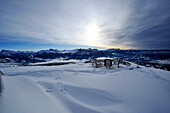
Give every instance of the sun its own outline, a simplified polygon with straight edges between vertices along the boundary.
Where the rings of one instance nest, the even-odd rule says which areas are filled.
[[[98,35],[100,30],[98,26],[95,24],[90,24],[87,28],[87,34],[88,38],[96,38]]]
[[[97,46],[97,42],[98,44],[99,42],[98,38],[99,40],[99,35],[100,29],[97,24],[93,23],[94,24],[89,24],[86,28],[86,35],[84,36],[86,36],[84,40],[86,41],[84,41],[85,43],[86,44],[92,46]]]

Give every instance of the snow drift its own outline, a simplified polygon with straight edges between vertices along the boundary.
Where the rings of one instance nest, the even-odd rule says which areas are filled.
[[[142,66],[139,68],[135,63],[130,66],[124,66],[122,65],[118,68],[116,67],[112,69],[100,68],[94,68],[89,64],[85,64],[80,62],[80,63],[57,66],[41,66],[19,67],[12,67],[0,68],[7,76],[3,76],[2,78],[4,85],[4,90],[0,98],[0,113],[170,113],[170,106],[170,72],[162,70],[151,68],[147,68]]]

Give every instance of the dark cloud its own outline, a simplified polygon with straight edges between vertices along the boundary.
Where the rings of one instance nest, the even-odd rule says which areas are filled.
[[[170,43],[169,45],[170,39],[170,1],[168,0],[143,0],[141,1],[136,1],[134,5],[134,11],[130,14],[130,18],[128,19],[129,23],[126,28],[122,31],[126,33],[125,34],[124,38],[129,38],[129,40],[134,43],[132,43],[126,46],[138,47],[136,48],[170,48]],[[121,36],[118,38],[122,38]]]
[[[111,27],[113,23],[103,25],[103,26],[100,27],[104,30],[99,34],[102,36],[108,41],[107,43],[111,46],[116,46],[116,47],[120,46],[130,48],[170,48],[170,6],[170,1],[168,0],[136,0],[132,3],[131,7],[132,6],[130,10],[129,9],[129,14],[124,23],[122,23],[122,27],[117,29],[113,29],[113,27]]]

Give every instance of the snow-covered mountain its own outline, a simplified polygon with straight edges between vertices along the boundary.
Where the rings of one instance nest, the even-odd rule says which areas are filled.
[[[68,60],[73,59],[78,60],[87,59],[90,57],[120,57],[124,58],[124,60],[130,61],[138,64],[143,65],[158,67],[164,69],[170,70],[170,68],[169,63],[164,62],[164,64],[160,63],[160,62],[166,61],[170,61],[170,51],[169,49],[159,50],[136,50],[132,49],[128,50],[114,49],[102,50],[94,49],[88,48],[90,49],[83,49],[65,50],[52,49],[46,50],[41,50],[36,52],[30,51],[19,51],[1,50],[0,53],[0,63],[9,63],[9,59],[14,63],[24,63],[24,65],[30,63],[43,62],[55,59],[59,59]],[[159,60],[159,62],[156,61]]]

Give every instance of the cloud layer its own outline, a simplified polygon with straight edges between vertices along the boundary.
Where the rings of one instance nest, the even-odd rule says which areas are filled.
[[[48,44],[83,45],[89,46],[108,47],[133,48],[170,48],[169,41],[170,43],[170,14],[169,16],[170,7],[169,9],[170,4],[169,0],[105,0],[86,0],[82,1],[78,0],[15,0],[0,0],[0,38],[1,42],[30,42],[37,43]],[[93,24],[97,25],[100,30],[97,37],[87,37],[86,33],[88,26]]]

